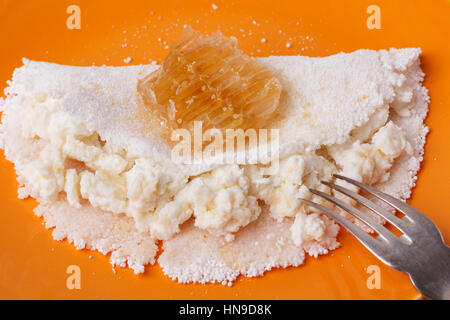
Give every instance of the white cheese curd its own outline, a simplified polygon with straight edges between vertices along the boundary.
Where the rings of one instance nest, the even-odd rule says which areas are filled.
[[[126,212],[127,204],[125,178],[119,175],[112,175],[100,170],[96,171],[95,174],[86,170],[81,173],[80,186],[81,194],[84,199],[88,199],[93,206],[116,213]]]
[[[80,194],[80,177],[77,173],[75,169],[68,169],[65,174],[65,178],[64,191],[66,192],[67,198],[68,201],[70,205],[76,208],[80,208],[81,207],[80,200],[81,195]]]
[[[213,233],[224,235],[228,241],[233,239],[233,233],[257,218],[262,210],[257,201],[257,197],[249,194],[249,179],[244,173],[244,169],[236,165],[230,165],[215,169],[211,172],[194,179],[180,194],[177,200],[187,203],[195,217],[195,225],[200,228],[205,229]]]
[[[128,162],[120,155],[108,153],[107,151],[100,147],[95,145],[88,145],[89,141],[93,139],[89,136],[86,140],[82,139],[78,139],[73,136],[68,136],[63,146],[63,153],[68,157],[83,162],[90,168],[107,172],[111,174],[120,174],[127,168]],[[99,143],[98,137],[95,144]]]
[[[58,193],[62,191],[64,187],[64,160],[62,155],[59,150],[50,145],[46,145],[40,153],[38,158],[25,165],[22,172],[23,177],[30,183],[32,190],[42,198],[52,200],[56,199]]]
[[[187,182],[187,178],[184,174],[154,163],[148,159],[136,159],[132,168],[124,174],[126,181],[126,185],[128,202],[128,211],[134,215],[151,212],[157,209],[160,205],[172,200],[174,196]]]
[[[299,212],[295,217],[294,223],[290,226],[291,236],[296,246],[302,246],[305,241],[320,240],[323,236],[326,228],[325,223],[319,214],[315,213],[307,214],[303,212]]]
[[[186,203],[176,201],[172,201],[160,206],[153,214],[145,214],[143,213],[138,216],[134,216],[139,230],[148,230],[156,239],[167,240],[180,231],[180,225],[192,216],[192,210],[188,208]]]
[[[390,121],[376,132],[372,137],[371,142],[367,143],[363,143],[359,140],[341,145],[335,146],[329,148],[330,154],[336,162],[342,169],[342,174],[369,185],[381,182],[385,182],[389,177],[389,170],[392,166],[394,160],[405,150],[410,151],[410,147],[402,132],[395,124]]]
[[[292,239],[297,246],[301,246],[304,241],[313,240],[318,240],[323,236],[325,229],[325,223],[315,208],[305,205],[300,199],[312,200],[325,206],[330,207],[330,203],[322,198],[310,193],[309,188],[313,188],[321,191],[330,194],[330,189],[326,186],[320,183],[321,180],[329,180],[332,173],[337,171],[335,165],[331,162],[320,156],[312,155],[294,155],[280,161],[280,165],[278,174],[263,179],[259,172],[253,168],[248,170],[249,174],[255,182],[255,186],[253,187],[259,198],[265,201],[270,207],[270,214],[275,218],[279,220],[288,217],[296,217],[290,229]]]
[[[329,193],[329,188],[320,183],[321,180],[326,180],[330,179],[332,173],[337,171],[335,165],[331,162],[320,156],[314,155],[294,155],[280,161],[279,169],[277,174],[267,177],[265,182],[259,171],[249,170],[249,174],[255,182],[254,189],[259,199],[264,200],[270,207],[271,215],[276,219],[280,220],[286,217],[293,217],[302,210],[315,211],[314,207],[306,207],[300,198],[312,200],[323,203],[322,199],[313,195],[307,188],[312,188]]]
[[[195,225],[200,228],[227,234],[228,241],[231,237],[231,233],[235,232],[257,218],[261,211],[256,197],[249,194],[249,183],[248,179],[244,174],[244,170],[234,165],[219,168],[197,179],[187,198],[184,200],[194,199],[197,191],[210,195],[199,201],[192,201],[191,205],[194,212],[195,220]]]
[[[410,154],[412,151],[412,147],[407,141],[404,134],[400,128],[390,121],[383,127],[377,132],[373,135],[372,139],[372,143],[385,155],[390,158],[391,162],[396,158],[404,151]]]
[[[179,231],[179,225],[188,220],[191,216],[195,216],[195,225],[200,228],[205,229],[214,234],[224,236],[226,241],[231,241],[234,237],[233,233],[257,218],[261,211],[256,197],[249,194],[249,180],[244,174],[244,170],[235,164],[218,168],[210,172],[194,178],[177,193],[173,200],[158,206],[153,214],[134,216],[137,222],[144,230],[148,230],[156,237],[164,240],[169,238]]]

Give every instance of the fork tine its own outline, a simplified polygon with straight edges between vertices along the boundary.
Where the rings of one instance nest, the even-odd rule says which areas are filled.
[[[368,186],[350,178],[336,174],[332,175],[337,178],[345,181],[358,187],[375,196],[386,203],[392,206],[396,209],[401,212],[413,223],[420,221],[421,223],[425,223],[435,225],[432,221],[422,213],[416,209],[410,206],[404,202],[393,197],[372,187]]]
[[[382,237],[389,242],[398,240],[398,238],[387,229],[378,222],[373,219],[359,210],[338,199],[327,194],[310,188],[310,192],[319,196],[327,200],[361,220],[367,224],[371,227]]]
[[[397,217],[393,214],[366,198],[360,195],[359,194],[341,186],[325,181],[320,182],[331,188],[336,190],[345,195],[353,199],[366,207],[370,209],[384,218],[396,227],[406,234],[408,233],[408,228],[409,224],[405,221]]]
[[[369,250],[375,255],[381,259],[383,259],[382,257],[388,254],[388,249],[385,242],[381,242],[378,238],[374,238],[350,221],[344,217],[323,206],[311,201],[304,199],[299,199],[308,205],[309,205],[323,212],[331,217],[337,221],[349,232],[354,236]]]

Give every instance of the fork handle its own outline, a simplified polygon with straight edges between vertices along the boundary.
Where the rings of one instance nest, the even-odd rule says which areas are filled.
[[[450,247],[444,244],[443,247],[439,251],[439,255],[436,256],[436,259],[430,259],[429,264],[425,273],[423,268],[417,272],[413,272],[409,273],[411,279],[416,288],[427,298],[439,300],[450,300]]]

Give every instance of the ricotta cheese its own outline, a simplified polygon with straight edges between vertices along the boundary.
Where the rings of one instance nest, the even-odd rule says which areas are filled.
[[[333,173],[340,173],[368,184],[386,181],[394,160],[403,152],[411,149],[401,130],[387,119],[387,108],[383,108],[373,114],[368,122],[352,131],[346,142],[328,147],[326,152],[297,153],[281,159],[276,174],[264,176],[260,165],[223,165],[196,176],[190,176],[166,164],[159,163],[150,158],[130,156],[125,149],[102,140],[98,133],[74,123],[68,114],[58,105],[58,101],[46,98],[34,101],[28,99],[24,104],[23,135],[40,141],[41,150],[38,157],[26,165],[22,172],[23,177],[40,198],[55,199],[60,192],[64,192],[70,205],[79,209],[82,200],[87,200],[92,206],[118,214],[124,213],[135,219],[137,230],[150,232],[157,239],[167,240],[180,230],[178,226],[194,216],[195,226],[221,236],[227,241],[231,241],[236,231],[258,218],[261,210],[258,200],[270,205],[270,215],[280,221],[288,217],[295,219],[291,229],[292,240],[299,246],[305,241],[320,238],[324,231],[325,225],[318,211],[310,206],[305,206],[301,199],[308,199],[330,207],[328,202],[310,192],[310,187],[330,194],[330,189],[322,184],[320,180],[329,180]]]

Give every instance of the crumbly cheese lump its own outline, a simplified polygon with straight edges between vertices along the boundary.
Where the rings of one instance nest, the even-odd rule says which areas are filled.
[[[139,230],[149,232],[156,238],[165,240],[177,233],[181,224],[194,216],[196,226],[231,241],[236,231],[258,218],[261,211],[259,201],[263,201],[270,206],[271,215],[277,219],[292,218],[291,235],[296,245],[312,240],[320,240],[325,230],[325,224],[320,212],[302,203],[301,199],[308,199],[330,207],[327,202],[311,193],[309,187],[331,194],[331,190],[319,182],[330,179],[332,173],[340,173],[368,184],[387,181],[394,160],[404,152],[411,152],[402,130],[389,120],[389,105],[382,105],[364,125],[353,130],[343,144],[324,146],[320,149],[306,154],[290,154],[280,160],[277,174],[265,176],[258,165],[222,165],[197,176],[190,176],[167,162],[158,162],[150,158],[132,156],[125,150],[102,140],[97,133],[89,130],[83,125],[75,124],[55,99],[40,97],[34,99],[24,98],[22,102],[23,114],[21,135],[29,139],[36,139],[40,148],[39,156],[20,169],[21,181],[26,187],[26,191],[35,197],[51,200],[64,193],[70,206],[79,207],[86,201],[95,207],[119,214],[124,213],[133,217]],[[336,194],[349,203],[349,199]]]

